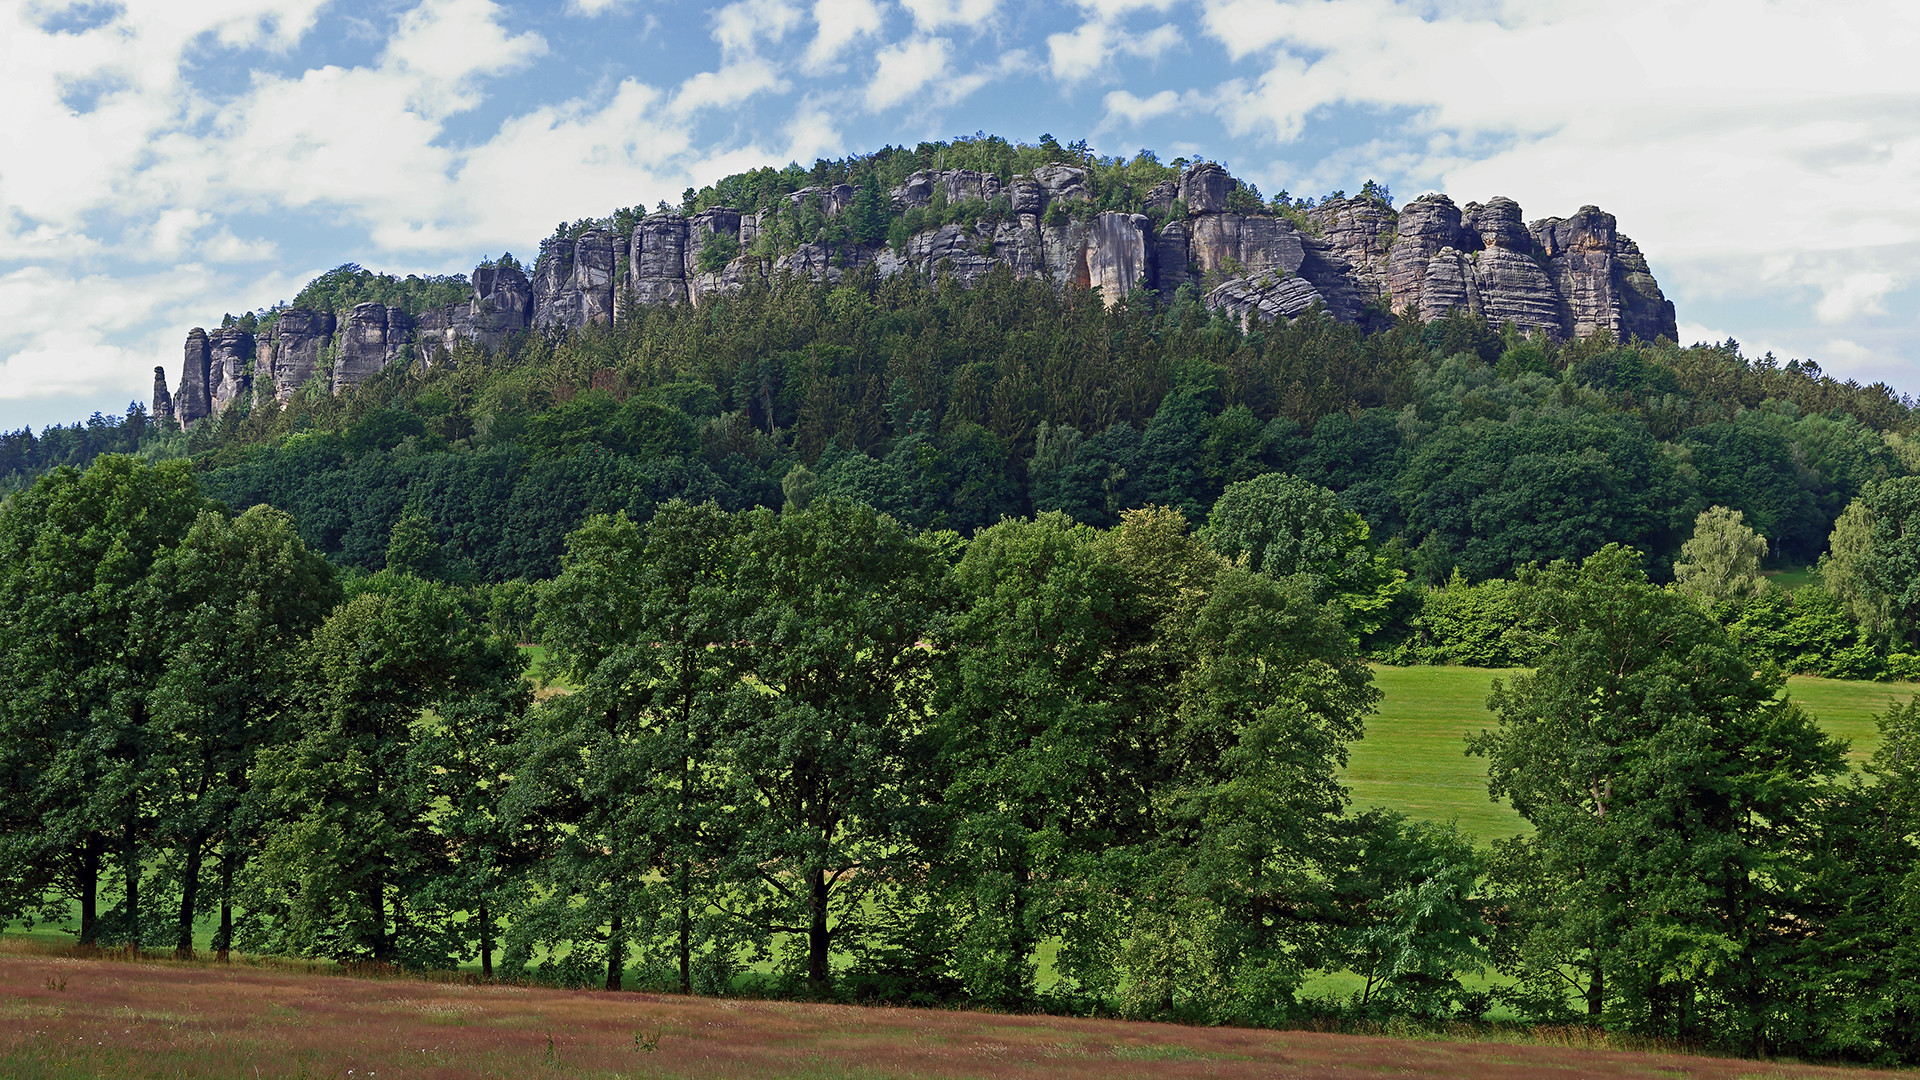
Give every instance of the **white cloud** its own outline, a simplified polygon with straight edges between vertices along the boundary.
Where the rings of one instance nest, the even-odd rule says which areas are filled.
[[[1081,81],[1100,72],[1115,56],[1122,55],[1151,59],[1183,44],[1183,37],[1173,24],[1163,24],[1143,34],[1130,33],[1107,19],[1091,19],[1073,31],[1053,34],[1047,38],[1051,72],[1056,79],[1070,83]]]
[[[756,52],[761,38],[776,43],[803,21],[803,15],[798,5],[788,0],[739,0],[717,11],[714,17],[713,39],[721,45],[723,56]]]
[[[1817,318],[1824,323],[1842,323],[1867,314],[1885,314],[1884,298],[1902,284],[1893,274],[1881,272],[1850,273],[1826,285],[1824,294],[1814,309]]]
[[[908,10],[918,28],[924,32],[950,25],[978,28],[991,20],[998,10],[999,0],[901,0],[902,6]]]
[[[1128,91],[1120,90],[1109,92],[1104,99],[1106,117],[1101,126],[1106,127],[1117,121],[1138,124],[1179,111],[1191,104],[1185,97],[1170,90],[1163,90],[1143,99]]]
[[[869,109],[878,110],[897,105],[913,96],[931,82],[945,76],[949,62],[950,42],[943,38],[919,37],[882,49],[876,56],[877,70],[866,91],[866,103]]]
[[[820,70],[833,63],[855,38],[876,33],[882,28],[883,16],[879,7],[871,0],[817,0],[812,11],[819,30],[804,57],[804,62],[811,69]]]
[[[567,0],[566,10],[568,14],[591,18],[630,7],[631,0]]]
[[[734,105],[766,91],[785,89],[785,85],[773,64],[756,57],[726,65],[716,71],[699,73],[685,80],[674,97],[671,106],[676,113],[685,114],[702,109]]]

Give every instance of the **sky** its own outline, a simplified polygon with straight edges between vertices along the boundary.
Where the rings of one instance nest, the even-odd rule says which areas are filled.
[[[657,201],[745,169],[986,131],[1017,141],[1084,138],[1102,154],[1208,157],[1270,194],[1317,195],[1380,180],[1402,201],[1436,190],[1463,202],[1508,195],[1533,219],[1600,205],[1640,244],[1678,314],[1683,343],[1737,339],[1748,354],[1814,359],[1830,373],[1920,394],[1920,67],[1911,62],[1920,9],[1912,0],[1094,0],[742,0],[722,5],[645,0],[84,0],[0,0],[0,429],[72,421],[149,398],[155,364],[176,383],[186,330],[290,298],[308,278],[347,261],[392,274],[466,272],[482,255],[531,254],[556,223]]]

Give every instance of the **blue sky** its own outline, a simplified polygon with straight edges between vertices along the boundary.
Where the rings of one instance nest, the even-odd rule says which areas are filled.
[[[736,170],[986,130],[1018,140],[1087,138],[1102,153],[1204,154],[1270,193],[1318,194],[1380,179],[1401,199],[1436,190],[1464,201],[1508,194],[1534,219],[1599,204],[1645,249],[1690,341],[1736,337],[1750,350],[1816,359],[1831,372],[1920,392],[1920,82],[1907,51],[1920,36],[1920,7],[1907,0],[1846,0],[1818,5],[1751,0],[1078,0],[743,0],[728,4],[587,0],[526,4],[476,0],[209,0],[118,3],[0,0],[0,85],[10,109],[0,133],[0,427],[69,421],[147,398],[156,363],[176,379],[186,329],[290,297],[310,276],[347,260],[394,273],[466,271],[484,253],[531,253],[556,222],[663,199]]]

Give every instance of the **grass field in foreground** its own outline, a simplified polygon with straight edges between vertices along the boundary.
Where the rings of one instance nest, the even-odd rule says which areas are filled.
[[[1525,823],[1504,804],[1488,801],[1484,759],[1465,756],[1464,736],[1494,725],[1485,703],[1493,679],[1512,676],[1517,669],[1375,666],[1376,682],[1385,695],[1377,714],[1367,720],[1366,737],[1352,746],[1350,764],[1344,775],[1357,807],[1385,806],[1425,820],[1456,820],[1465,832],[1483,842],[1525,830]],[[1851,740],[1853,762],[1862,762],[1878,744],[1872,717],[1886,710],[1890,700],[1908,701],[1920,687],[1913,684],[1860,682],[1792,676],[1786,692],[1830,732]]]
[[[16,1080],[205,1078],[211,1080],[333,1077],[339,1080],[450,1080],[457,1078],[751,1077],[760,1080],[899,1077],[1130,1080],[1134,1078],[1473,1078],[1477,1080],[1675,1077],[1715,1080],[1890,1077],[1894,1074],[1611,1049],[1581,1029],[1429,1040],[1153,1024],[1116,1021],[464,985],[167,962],[136,963],[16,954],[0,958],[0,1074]]]

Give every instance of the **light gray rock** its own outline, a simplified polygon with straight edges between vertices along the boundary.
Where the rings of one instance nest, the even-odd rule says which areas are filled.
[[[1445,247],[1428,257],[1424,265],[1424,273],[1419,289],[1419,311],[1422,318],[1429,321],[1441,318],[1457,309],[1479,316],[1483,311],[1473,265],[1465,253],[1453,247]]]
[[[1164,180],[1151,187],[1143,198],[1144,208],[1150,213],[1166,213],[1180,196],[1180,186],[1177,180]]]
[[[1155,278],[1157,290],[1165,299],[1170,299],[1181,285],[1198,280],[1191,253],[1192,226],[1187,220],[1168,221],[1155,235]]]
[[[1460,211],[1452,200],[1443,195],[1428,195],[1407,204],[1401,210],[1396,227],[1396,236],[1388,252],[1387,282],[1393,310],[1397,312],[1410,306],[1421,313],[1431,309],[1424,299],[1422,290],[1427,277],[1427,262],[1444,248],[1459,251],[1464,247],[1478,247],[1464,239]]]
[[[1303,260],[1297,273],[1313,286],[1331,316],[1344,321],[1359,322],[1366,314],[1365,304],[1376,298],[1377,294],[1361,293],[1360,278],[1346,258],[1324,237],[1302,235]]]
[[[1071,271],[1075,285],[1099,290],[1105,305],[1111,307],[1139,288],[1150,288],[1150,221],[1146,216],[1104,212],[1094,216],[1088,224],[1081,252]]]
[[[699,269],[700,252],[719,235],[731,240],[734,247],[738,248],[740,213],[730,208],[711,208],[697,214],[688,222],[684,269],[689,299],[697,305],[703,297],[723,287],[725,278],[724,269],[704,272]]]
[[[1290,222],[1277,217],[1214,213],[1206,213],[1190,218],[1189,259],[1203,275],[1223,271],[1227,276],[1256,278],[1268,272],[1291,274],[1298,271],[1305,257],[1299,235]]]
[[[1546,271],[1530,254],[1505,246],[1489,246],[1473,256],[1473,274],[1481,305],[1480,313],[1495,327],[1510,322],[1524,331],[1543,333],[1552,338],[1561,338],[1564,332],[1563,317],[1559,298]]]
[[[211,415],[218,416],[231,404],[251,392],[251,366],[255,358],[256,342],[252,332],[230,327],[209,333],[209,353],[208,384]]]
[[[1311,283],[1301,277],[1266,274],[1256,278],[1236,278],[1223,283],[1208,293],[1205,301],[1207,308],[1224,311],[1247,327],[1257,318],[1264,323],[1296,317],[1324,300]]]
[[[266,378],[256,380],[257,393],[271,393],[284,402],[316,376],[322,352],[331,346],[337,320],[332,312],[311,309],[293,308],[279,312],[269,333],[265,353],[267,365]]]
[[[371,302],[356,305],[340,333],[332,373],[332,391],[337,395],[358,385],[393,364],[410,356],[413,339],[413,320],[403,309]]]
[[[1091,198],[1091,190],[1086,169],[1059,163],[1051,163],[1035,170],[1030,178],[1043,189],[1049,202],[1067,200],[1085,200]]]
[[[1227,210],[1229,195],[1240,185],[1220,165],[1208,162],[1203,162],[1188,167],[1179,181],[1179,196],[1185,203],[1189,214],[1221,213]]]
[[[1569,219],[1549,218],[1533,223],[1528,230],[1547,258],[1547,269],[1564,306],[1567,332],[1576,338],[1602,331],[1623,340],[1637,335],[1648,340],[1677,337],[1673,308],[1653,280],[1641,251],[1631,240],[1619,234],[1614,216],[1587,205]]]
[[[684,217],[662,214],[647,217],[640,222],[630,239],[629,271],[630,291],[635,302],[645,304],[671,303],[688,299],[688,223]]]
[[[994,253],[995,236],[978,234],[972,228],[956,223],[918,233],[909,240],[906,254],[909,261],[923,274],[933,279],[944,271],[950,273],[965,285],[971,286],[993,269],[997,262]]]
[[[1388,254],[1396,235],[1399,216],[1390,208],[1370,198],[1327,199],[1306,212],[1328,247],[1329,258],[1336,255],[1350,268],[1352,290],[1365,302],[1389,295],[1388,272]]]
[[[1016,215],[1039,215],[1045,211],[1049,192],[1041,183],[1026,174],[1013,177],[1008,187],[1009,200],[1013,211]]]

